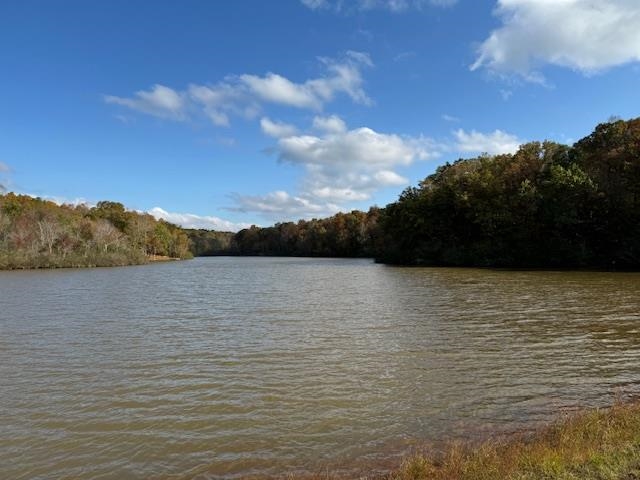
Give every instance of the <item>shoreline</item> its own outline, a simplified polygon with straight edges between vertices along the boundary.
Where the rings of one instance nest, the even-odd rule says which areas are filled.
[[[521,266],[489,266],[467,265],[419,264],[388,263],[381,261],[374,257],[368,256],[356,256],[352,257],[342,256],[315,256],[293,255],[245,255],[226,252],[208,255],[199,255],[186,258],[172,257],[161,255],[147,255],[144,262],[104,264],[78,264],[23,266],[0,268],[0,271],[50,270],[63,269],[102,268],[137,266],[142,266],[157,263],[191,260],[195,258],[289,258],[312,259],[345,260],[369,260],[378,265],[392,268],[431,269],[438,270],[443,269],[466,270],[464,269],[499,272],[568,272],[591,273],[640,273],[640,269],[624,268],[611,268],[592,266],[563,267],[554,265],[525,267]]]
[[[443,442],[438,445],[416,447],[411,454],[405,456],[394,465],[389,461],[387,470],[370,464],[348,473],[328,466],[315,473],[284,472],[273,475],[256,475],[237,477],[252,480],[272,480],[276,479],[299,480],[528,480],[640,480],[640,398],[625,402],[617,400],[611,406],[561,414],[556,420],[527,432],[516,431],[489,437],[484,440],[463,442]],[[163,476],[157,478],[181,480],[194,480],[198,478],[209,478],[206,466],[202,465],[182,474]]]
[[[636,399],[627,403],[617,401],[611,406],[604,408],[589,409],[567,414],[531,433],[515,433],[483,441],[476,445],[451,444],[440,455],[434,455],[427,451],[418,452],[405,460],[399,468],[383,478],[394,480],[423,480],[520,479],[524,480],[563,479],[598,480],[640,480],[640,402]]]
[[[635,399],[626,403],[619,401],[608,407],[583,410],[564,414],[554,421],[529,433],[513,432],[475,443],[449,443],[437,454],[426,448],[420,449],[403,460],[401,465],[388,474],[368,477],[390,480],[474,480],[481,479],[548,480],[552,479],[601,480],[640,480],[640,401]]]
[[[71,269],[85,269],[108,268],[113,268],[139,266],[143,266],[158,263],[167,263],[171,262],[191,260],[193,258],[182,258],[157,255],[148,255],[144,262],[130,263],[98,264],[73,264],[53,265],[49,264],[45,265],[29,266],[21,266],[6,268],[0,268],[0,272],[21,271],[45,271]]]

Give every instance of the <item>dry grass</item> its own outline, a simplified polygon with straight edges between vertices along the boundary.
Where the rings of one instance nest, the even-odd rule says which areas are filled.
[[[571,480],[640,480],[640,403],[630,404],[617,404],[608,409],[588,411],[563,420],[533,435],[504,441],[488,441],[475,448],[467,448],[454,444],[440,458],[419,454],[406,460],[398,470],[389,475],[388,480]]]

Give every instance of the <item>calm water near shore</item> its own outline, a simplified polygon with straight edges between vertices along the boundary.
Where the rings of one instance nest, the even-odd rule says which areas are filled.
[[[0,272],[0,478],[23,479],[77,478],[86,479],[225,477],[303,471],[357,469],[367,464],[384,466],[420,443],[528,428],[556,416],[561,409],[608,404],[617,391],[640,393],[640,273],[506,271],[388,267],[362,260],[267,258],[201,258],[191,261],[122,268],[45,271]]]

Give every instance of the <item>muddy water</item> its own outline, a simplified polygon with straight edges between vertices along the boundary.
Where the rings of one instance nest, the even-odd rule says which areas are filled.
[[[211,258],[139,267],[0,273],[0,477],[15,479],[86,479],[226,477],[328,469],[357,469],[363,464],[382,465],[421,442],[524,428],[553,417],[559,409],[606,404],[618,392],[640,392],[640,275],[623,273],[545,272],[399,268],[376,265],[367,260],[252,258]]]

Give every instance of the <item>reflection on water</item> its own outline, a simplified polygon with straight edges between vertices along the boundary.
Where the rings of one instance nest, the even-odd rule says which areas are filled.
[[[212,258],[150,266],[107,269],[0,273],[0,470],[2,478],[149,478],[192,472],[188,476],[238,476],[343,466],[349,468],[402,454],[418,442],[482,434],[483,429],[506,430],[525,428],[554,416],[559,408],[606,404],[618,388],[630,393],[640,391],[640,275],[623,273],[531,272],[386,267],[361,260],[237,258]]]

